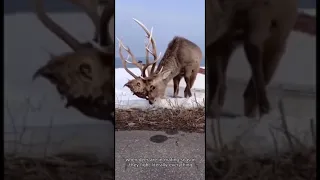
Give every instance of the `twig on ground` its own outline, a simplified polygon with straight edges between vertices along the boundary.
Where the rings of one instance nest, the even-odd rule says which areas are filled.
[[[312,139],[312,141],[315,147],[316,144],[316,133],[315,132],[314,121],[312,117],[310,120],[310,128]]]
[[[288,141],[290,147],[294,152],[294,145],[292,141],[291,136],[290,137],[288,127],[286,121],[286,117],[285,113],[282,99],[279,99],[278,103],[278,107],[280,112],[282,124],[282,127],[284,131],[284,133]]]

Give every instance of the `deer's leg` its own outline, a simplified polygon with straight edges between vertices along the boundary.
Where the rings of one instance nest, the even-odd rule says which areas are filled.
[[[251,67],[252,75],[252,85],[256,91],[257,92],[250,95],[248,90],[244,95],[244,100],[245,104],[244,108],[245,112],[245,116],[250,117],[251,117],[255,116],[255,112],[254,109],[256,102],[258,103],[259,107],[260,115],[262,116],[270,111],[270,105],[268,99],[267,100],[266,89],[265,80],[263,71],[262,56],[261,51],[263,50],[251,44],[246,44],[245,47],[245,51],[247,55],[248,60]]]
[[[254,106],[256,101],[259,106],[260,117],[270,112],[270,105],[267,97],[265,79],[263,71],[263,56],[264,44],[270,34],[271,20],[271,16],[268,16],[268,10],[267,6],[265,9],[261,8],[256,8],[258,9],[252,10],[249,14],[250,19],[249,23],[250,25],[247,30],[248,36],[244,43],[244,50],[251,68],[253,85],[256,91],[256,99],[250,100],[253,96],[245,92],[244,94],[245,107],[244,105],[245,116],[250,117],[255,116]]]
[[[207,89],[206,96],[206,102],[208,102],[207,106],[210,107],[210,105],[214,103],[214,100],[216,96],[216,93],[219,87],[218,102],[219,106],[223,106],[225,98],[225,93],[227,88],[226,85],[226,72],[230,57],[237,45],[233,43],[229,40],[225,40],[223,39],[219,41],[218,41],[211,45],[206,48],[206,52],[207,57],[206,64],[206,91]]]
[[[198,72],[197,71],[193,71],[191,75],[190,82],[190,88],[192,88],[196,79]],[[198,67],[198,69],[199,69],[199,68]]]
[[[184,96],[185,98],[190,97],[192,96],[191,89],[191,70],[192,69],[188,70],[190,68],[186,68],[185,71],[184,78],[186,83],[186,87],[184,91]]]
[[[179,84],[182,78],[182,76],[181,75],[177,75],[177,76],[173,78],[174,90],[174,96],[172,97],[177,98],[178,97],[179,89]]]
[[[263,56],[263,70],[265,83],[266,87],[270,82],[275,72],[284,53],[286,47],[285,42],[285,40],[280,40],[284,37],[280,37],[276,36],[278,37],[273,37],[268,39],[265,44]],[[250,116],[255,116],[256,108],[258,104],[256,100],[256,90],[253,83],[253,79],[251,78],[248,85],[247,86],[245,91],[243,95],[247,97],[247,99],[245,99],[245,108],[249,108],[250,106],[248,105],[251,105],[252,110],[253,114]]]
[[[185,89],[185,96],[186,98],[186,94],[187,92],[187,96],[191,97],[192,96],[191,89],[196,79],[197,73],[199,73],[193,70],[191,71],[191,75],[187,77],[185,75],[185,80],[187,85]],[[189,81],[189,84],[187,84],[187,81]]]

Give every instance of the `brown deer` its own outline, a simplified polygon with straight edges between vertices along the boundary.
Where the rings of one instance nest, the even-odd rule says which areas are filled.
[[[256,116],[256,108],[259,107],[260,117],[270,112],[270,105],[267,96],[266,87],[270,82],[282,56],[286,49],[286,41],[296,21],[297,11],[297,4],[296,0],[227,0],[223,1],[219,0],[208,0],[206,3],[206,55],[207,96],[207,106],[212,105],[219,85],[218,100],[218,105],[223,106],[225,97],[226,87],[226,71],[230,57],[236,48],[241,44],[243,44],[246,56],[251,68],[252,75],[248,85],[243,95],[244,99],[244,112],[245,116],[250,117]]]
[[[74,52],[67,52],[60,55],[54,55],[48,63],[36,71],[33,77],[35,79],[40,76],[45,78],[55,85],[62,98],[63,96],[67,101],[65,107],[74,107],[85,115],[102,120],[110,120],[114,125],[114,117],[113,119],[114,108],[114,51],[108,52],[105,47],[112,45],[108,39],[111,39],[108,31],[108,27],[104,27],[103,31],[99,31],[101,40],[100,45],[98,44],[86,42],[87,43],[81,43],[53,21],[45,12],[43,6],[43,0],[35,0],[36,14],[38,18],[45,26],[49,30],[71,47]],[[105,7],[100,18],[97,13],[95,22],[99,22],[101,24],[109,21],[114,13],[114,6],[110,7]],[[87,8],[87,6],[83,6],[83,8]]]
[[[134,19],[143,29],[146,33],[149,40],[148,44],[146,46],[146,63],[144,66],[138,63],[130,49],[125,47],[119,39],[119,53],[124,67],[128,73],[132,75],[135,79],[128,82],[125,86],[128,86],[133,93],[139,97],[147,99],[151,105],[158,99],[156,98],[164,98],[166,88],[169,81],[173,80],[174,84],[174,97],[177,97],[179,92],[179,86],[180,80],[184,77],[186,83],[186,87],[184,93],[184,97],[192,97],[191,89],[196,79],[197,74],[199,70],[202,57],[201,49],[194,43],[182,37],[175,36],[169,44],[156,70],[155,68],[156,64],[160,59],[160,56],[157,56],[155,40],[149,30],[138,20]],[[132,61],[132,64],[136,65],[141,71],[142,75],[139,77],[133,74],[126,66],[127,61],[122,54],[122,48],[126,50],[131,57]],[[154,58],[153,62],[149,62],[148,57],[148,53],[152,54]],[[146,77],[146,70],[152,65],[151,69]],[[151,43],[152,45],[152,51],[148,48]]]

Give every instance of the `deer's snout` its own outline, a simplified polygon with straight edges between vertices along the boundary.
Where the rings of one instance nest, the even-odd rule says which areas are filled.
[[[155,99],[148,99],[150,105],[154,104],[155,103]]]
[[[125,83],[123,87],[127,87],[130,88],[131,87],[129,83],[126,83],[126,85]]]

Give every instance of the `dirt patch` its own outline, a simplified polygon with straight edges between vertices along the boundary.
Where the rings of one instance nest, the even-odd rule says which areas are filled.
[[[176,130],[180,131],[189,132],[205,133],[205,107],[198,107],[191,109],[182,108],[168,109],[164,108],[152,110],[133,109],[116,109],[116,130],[142,130],[165,131]]]
[[[12,155],[6,155],[4,159],[4,179],[7,180],[74,180],[78,179],[103,180],[112,180],[115,178],[114,173],[114,168],[111,168],[108,164],[99,162],[95,158],[83,156],[73,155],[67,154],[69,155],[58,155],[53,157],[39,158],[35,158],[19,157]]]
[[[312,148],[301,152],[294,152],[279,154],[278,156],[270,157],[262,157],[250,158],[243,154],[239,153],[232,153],[225,151],[222,153],[217,153],[219,154],[215,159],[206,160],[206,179],[211,180],[245,180],[252,179],[275,180],[288,180],[292,179],[301,180],[316,180],[316,150]]]

